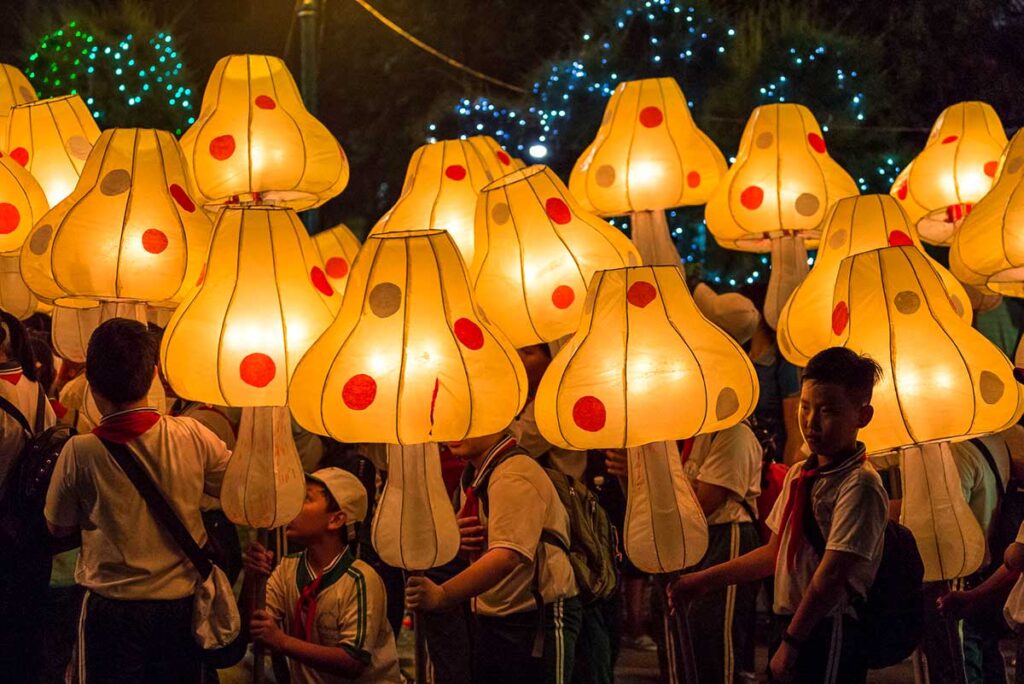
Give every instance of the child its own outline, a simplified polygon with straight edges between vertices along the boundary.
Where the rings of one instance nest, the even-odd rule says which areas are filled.
[[[366,489],[354,475],[338,468],[325,468],[307,476],[306,497],[299,515],[287,526],[287,538],[306,547],[304,552],[286,557],[271,574],[272,553],[255,543],[246,552],[243,597],[251,596],[256,575],[269,575],[266,591],[266,610],[256,610],[249,624],[251,638],[286,657],[293,684],[324,684],[337,682],[402,683],[392,630],[387,621],[386,595],[382,581],[370,566],[357,559],[349,542],[355,538],[354,526],[365,518],[367,507]],[[243,601],[243,607],[248,609],[249,601]]]
[[[805,462],[791,467],[783,492],[766,522],[773,533],[768,544],[726,563],[680,577],[670,588],[670,600],[680,606],[696,597],[724,586],[752,581],[774,574],[775,610],[785,626],[781,644],[771,657],[770,670],[775,681],[816,682],[866,682],[866,660],[862,654],[864,638],[856,618],[855,602],[866,595],[881,561],[888,504],[879,475],[866,461],[864,445],[857,441],[857,433],[872,419],[871,393],[882,372],[876,362],[844,348],[830,348],[810,359],[803,376],[800,403],[800,428],[812,454]],[[825,550],[821,558],[815,550],[816,536]]]

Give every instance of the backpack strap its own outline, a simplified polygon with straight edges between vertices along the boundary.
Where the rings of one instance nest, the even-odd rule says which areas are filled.
[[[21,410],[10,401],[0,395],[0,410],[6,413],[16,420],[26,433],[31,434],[32,431],[27,419]]]
[[[38,391],[37,408],[35,419],[34,431],[33,434],[38,434],[42,432],[44,428],[45,412],[46,404],[49,400],[46,396],[45,391],[41,382],[37,382]]]
[[[200,574],[201,579],[205,581],[212,571],[213,564],[199,546],[153,480],[141,465],[136,457],[126,445],[100,438],[100,440],[134,486],[147,505],[154,518],[171,537]]]

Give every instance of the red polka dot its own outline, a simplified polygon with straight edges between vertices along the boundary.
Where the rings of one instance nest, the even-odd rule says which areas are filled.
[[[571,287],[564,285],[560,285],[553,291],[551,299],[554,306],[560,309],[566,309],[574,303],[575,293]]]
[[[601,430],[605,426],[606,420],[606,409],[603,403],[597,398],[593,396],[584,396],[577,400],[574,405],[572,414],[574,423],[580,428],[589,432],[596,432]]]
[[[20,164],[23,167],[27,165],[29,157],[28,151],[23,147],[17,147],[9,152],[10,157]]]
[[[572,215],[568,206],[561,198],[555,197],[547,199],[545,203],[545,209],[549,218],[556,223],[564,225],[570,222]]]
[[[897,195],[898,199],[903,200],[907,199],[908,191],[908,185],[905,179],[901,184],[897,190]]]
[[[950,135],[943,139],[942,138],[941,144],[948,144],[954,142],[958,140],[958,136],[954,135]]]
[[[687,174],[686,182],[688,186],[692,188],[696,188],[700,185],[701,179],[700,173],[696,171],[692,171]]]
[[[834,308],[832,315],[832,330],[835,335],[840,335],[845,329],[849,320],[849,310],[847,304],[844,302],[839,302]]]
[[[900,246],[911,246],[914,244],[912,238],[905,232],[898,230],[892,230],[888,236],[888,244],[893,247]]]
[[[985,175],[993,178],[995,177],[998,165],[998,161],[990,161],[985,164],[983,168]]]
[[[165,233],[157,229],[147,229],[142,236],[142,245],[145,250],[152,254],[158,254],[163,252],[167,247],[169,242]]]
[[[464,179],[466,175],[466,170],[463,166],[455,164],[456,165],[449,165],[445,170],[445,174],[448,178],[456,181],[460,181]]]
[[[818,133],[810,132],[807,137],[809,145],[811,146],[813,150],[819,153],[825,153],[826,147],[824,140]]]
[[[204,282],[207,268],[207,264],[204,264],[201,270],[201,272],[196,282],[196,287],[200,286]]]
[[[659,126],[662,122],[664,117],[661,111],[658,107],[651,106],[643,108],[639,115],[639,121],[644,127],[651,128]]]
[[[17,208],[12,204],[4,202],[0,202],[0,234],[8,234],[14,231],[18,226],[20,222],[20,213]]]
[[[483,332],[477,324],[470,320],[465,318],[461,318],[455,321],[453,328],[455,335],[460,342],[470,350],[478,350],[483,346],[484,342]]]
[[[628,303],[643,309],[657,297],[657,291],[651,283],[644,281],[637,281],[630,286],[627,292],[627,299]]]
[[[228,134],[213,138],[209,144],[209,151],[211,156],[218,160],[225,160],[232,156],[235,150],[235,141],[232,135]]]
[[[196,210],[196,206],[187,193],[179,184],[173,184],[168,188],[171,195],[181,208],[190,213],[194,212]]]
[[[763,190],[757,186],[750,186],[743,190],[740,197],[742,205],[748,209],[753,210],[761,206],[763,200],[764,194]]]
[[[272,358],[265,354],[259,353],[252,353],[243,358],[240,364],[239,372],[241,378],[246,384],[259,388],[267,386],[274,378],[276,374],[276,367]]]
[[[502,150],[497,150],[496,155],[500,163],[506,166],[511,165],[511,158],[506,152]]]
[[[346,277],[349,271],[349,265],[346,259],[339,257],[330,257],[325,264],[325,268],[328,276],[332,278],[338,279]]]
[[[260,95],[255,98],[254,104],[259,108],[267,110],[271,110],[276,108],[276,102],[270,97],[266,95]]]
[[[310,275],[313,286],[322,293],[327,296],[332,296],[334,293],[334,289],[328,281],[324,272],[319,266],[314,266],[311,271]]]
[[[345,384],[342,391],[342,397],[346,406],[353,410],[364,410],[372,404],[375,398],[377,390],[377,385],[373,378],[364,374],[357,374],[349,379]]]

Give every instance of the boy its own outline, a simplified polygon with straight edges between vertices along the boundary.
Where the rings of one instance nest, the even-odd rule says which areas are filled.
[[[670,587],[670,600],[680,606],[703,594],[728,585],[747,582],[775,574],[775,610],[785,626],[781,644],[771,657],[770,670],[776,682],[865,682],[867,661],[862,655],[863,636],[853,608],[858,597],[865,597],[881,561],[888,504],[879,475],[865,460],[864,445],[857,441],[857,433],[872,419],[871,393],[882,372],[876,362],[844,348],[830,348],[810,359],[803,376],[800,403],[800,428],[812,454],[806,461],[790,468],[783,492],[766,522],[773,534],[767,544],[732,561],[681,577]],[[824,544],[821,558],[815,550],[815,537]]]
[[[243,597],[251,597],[256,575],[269,575],[266,591],[266,610],[255,611],[249,624],[250,637],[287,658],[292,684],[329,684],[338,682],[402,683],[394,638],[388,620],[384,584],[370,566],[357,559],[349,542],[355,539],[354,527],[365,518],[367,507],[366,490],[356,476],[339,468],[325,468],[307,476],[306,496],[300,513],[287,527],[288,539],[306,547],[304,552],[286,557],[271,573],[272,553],[253,543],[246,552]],[[243,598],[244,609],[252,604]]]
[[[473,651],[473,680],[487,684],[549,682],[560,684],[571,681],[575,644],[580,628],[582,610],[573,571],[566,551],[569,541],[568,516],[550,479],[507,431],[448,443],[451,452],[468,463],[462,482],[464,503],[459,519],[463,550],[475,556],[469,567],[439,586],[426,577],[410,577],[406,588],[407,605],[413,610],[440,611],[472,599],[475,622]]]
[[[193,419],[165,417],[145,403],[156,373],[157,344],[144,325],[134,321],[116,318],[101,324],[91,336],[87,352],[87,378],[102,419],[92,433],[75,436],[66,443],[55,466],[44,511],[51,534],[64,537],[81,527],[82,544],[75,574],[76,582],[87,589],[79,623],[79,681],[200,682],[203,662],[191,628],[193,599],[198,575],[191,563],[150,512],[150,508],[98,438],[128,445],[200,547],[207,539],[199,509],[203,494],[218,497],[230,453],[222,442]]]

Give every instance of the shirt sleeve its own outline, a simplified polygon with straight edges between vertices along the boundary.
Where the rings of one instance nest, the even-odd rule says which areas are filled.
[[[387,601],[382,582],[375,572],[368,569],[356,569],[352,576],[354,586],[353,590],[339,596],[338,627],[336,643],[325,643],[325,645],[339,646],[355,659],[367,665],[371,662],[370,649],[374,636],[380,632],[382,621],[386,619]]]
[[[960,480],[961,487],[965,500],[970,504],[977,490],[983,486],[983,474],[978,471],[978,458],[975,458],[976,446],[967,441],[958,443],[952,445],[952,452]]]
[[[270,615],[274,617],[280,624],[284,625],[286,616],[289,611],[289,606],[286,605],[286,601],[284,589],[284,563],[280,563],[273,571],[268,579],[266,586],[266,609]]]
[[[527,473],[514,462],[510,461],[499,466],[492,475],[487,489],[488,505],[486,527],[488,549],[505,548],[518,552],[532,563],[541,537],[546,510],[545,498]],[[532,461],[541,477],[547,477]]]
[[[695,479],[699,482],[723,487],[742,499],[746,497],[755,479],[753,475],[754,471],[758,472],[761,460],[761,448],[753,434],[746,426],[740,424],[710,436],[710,451],[701,463]]]
[[[875,555],[880,550],[879,540],[884,533],[887,522],[888,505],[887,498],[877,475],[870,471],[862,469],[858,477],[847,483],[839,493],[835,503],[830,531],[825,548],[829,550],[849,552],[868,560],[874,560]]]
[[[77,478],[77,461],[74,446],[74,438],[66,442],[57,460],[47,493],[44,511],[45,519],[54,525],[62,527],[78,527],[80,523],[78,497],[76,492]]]
[[[775,502],[768,516],[765,521],[765,525],[775,534],[781,534],[785,509],[791,489],[791,481],[794,478],[803,462],[801,462],[790,467],[784,480],[782,490]]]

